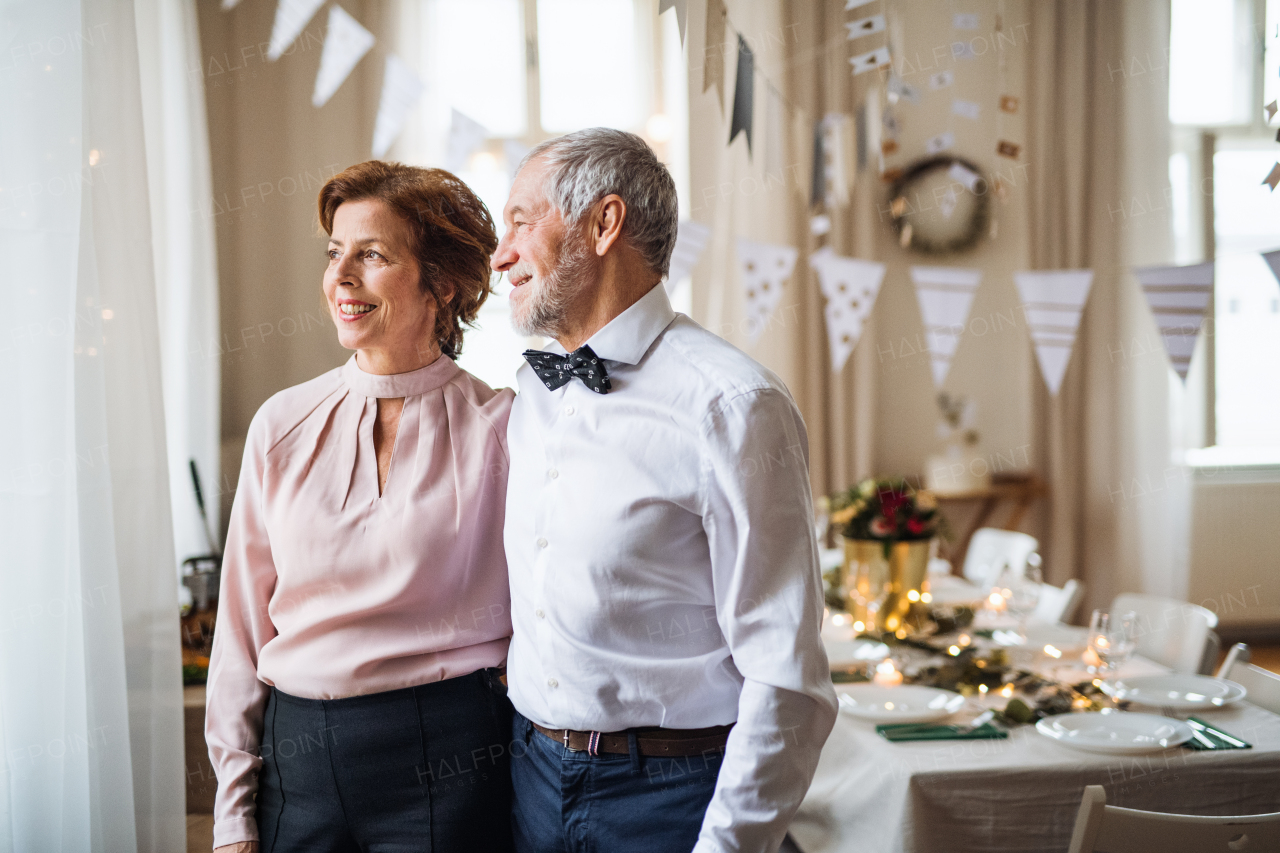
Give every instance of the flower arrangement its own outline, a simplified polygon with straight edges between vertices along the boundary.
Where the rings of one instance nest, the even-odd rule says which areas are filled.
[[[943,518],[938,514],[936,500],[931,491],[914,489],[902,478],[867,478],[849,489],[832,496],[830,522],[846,539],[873,540],[887,543],[928,540],[941,532]]]

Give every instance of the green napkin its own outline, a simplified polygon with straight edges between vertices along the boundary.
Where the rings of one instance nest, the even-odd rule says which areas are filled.
[[[942,724],[884,724],[876,726],[876,732],[890,742],[909,741],[986,739],[1003,739],[1008,737],[1008,732],[988,723],[970,732],[960,732],[963,726]]]
[[[1195,717],[1188,717],[1188,724],[1201,735],[1213,743],[1213,747],[1204,744],[1197,737],[1185,742],[1184,746],[1194,750],[1208,751],[1213,750],[1250,749],[1252,745],[1226,732],[1221,733],[1234,739],[1237,743],[1233,743],[1218,734],[1213,725]]]

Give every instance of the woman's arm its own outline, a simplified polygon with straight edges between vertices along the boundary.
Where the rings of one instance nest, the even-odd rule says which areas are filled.
[[[257,830],[254,797],[261,760],[260,754],[263,714],[270,689],[257,677],[258,652],[277,633],[267,611],[276,583],[276,572],[265,522],[263,483],[267,445],[266,421],[261,410],[250,426],[223,559],[218,615],[209,671],[205,733],[212,766],[218,781],[214,810],[214,845],[242,853],[256,853]],[[252,847],[236,847],[236,843],[253,843]]]

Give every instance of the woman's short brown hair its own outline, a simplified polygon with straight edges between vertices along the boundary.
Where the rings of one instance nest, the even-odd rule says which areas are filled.
[[[344,202],[375,198],[385,203],[410,226],[423,292],[431,295],[437,305],[435,336],[443,354],[456,359],[462,350],[463,327],[472,325],[481,306],[492,291],[490,260],[498,244],[493,221],[485,205],[463,181],[443,169],[415,167],[399,163],[372,160],[352,166],[332,177],[322,188],[318,196],[319,221],[326,234],[332,234],[335,210]]]

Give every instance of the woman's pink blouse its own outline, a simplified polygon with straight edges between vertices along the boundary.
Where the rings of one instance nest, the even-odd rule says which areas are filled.
[[[506,425],[514,394],[509,390],[494,391],[446,357],[412,373],[384,376],[363,373],[353,356],[344,366],[272,397],[261,407],[250,425],[224,556],[218,615],[208,681],[206,737],[217,782],[214,846],[257,839],[254,804],[264,709],[271,686],[300,698],[331,699],[387,691],[463,675],[505,662],[511,628],[508,585],[502,533],[507,474]],[[373,436],[377,398],[405,398],[384,492],[380,496]]]

